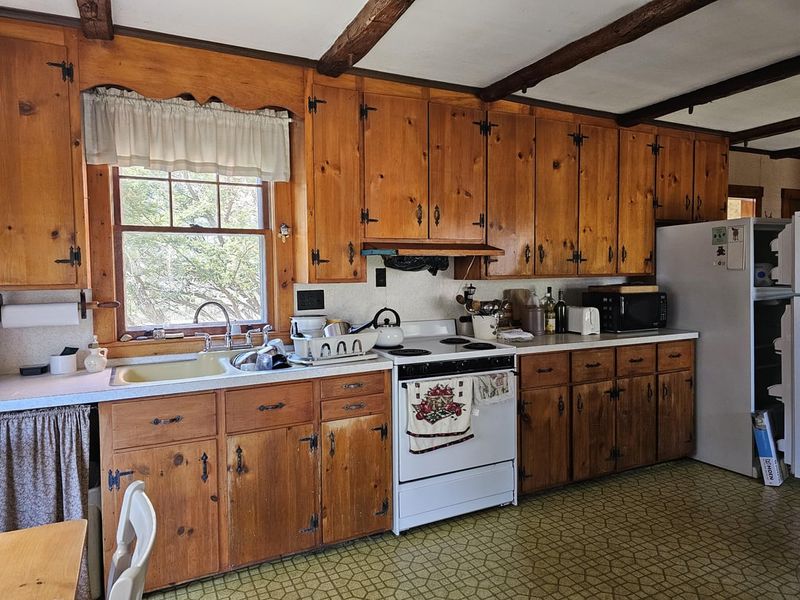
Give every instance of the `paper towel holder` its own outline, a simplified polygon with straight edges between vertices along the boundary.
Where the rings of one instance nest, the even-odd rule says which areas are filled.
[[[81,319],[87,319],[87,310],[104,309],[116,309],[120,307],[120,302],[115,300],[111,301],[87,301],[85,290],[81,290],[79,296],[79,301],[77,302],[77,306]],[[0,295],[0,309],[3,305],[3,297],[1,292]]]

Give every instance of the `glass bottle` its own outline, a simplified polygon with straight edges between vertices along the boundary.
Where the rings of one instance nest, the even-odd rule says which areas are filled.
[[[555,302],[552,295],[552,288],[547,286],[547,292],[542,302],[544,310],[545,320],[545,334],[552,334],[556,333],[556,321]]]
[[[558,297],[558,301],[555,306],[556,332],[559,333],[567,333],[567,306],[564,300],[563,290],[559,290]]]

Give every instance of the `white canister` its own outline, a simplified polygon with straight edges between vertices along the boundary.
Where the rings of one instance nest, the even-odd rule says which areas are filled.
[[[496,340],[498,323],[498,316],[496,315],[491,316],[481,315],[473,315],[472,320],[474,332],[474,337],[484,340]]]
[[[77,354],[72,354],[70,355],[52,355],[49,362],[50,368],[50,373],[55,375],[62,374],[73,373],[77,371]]]

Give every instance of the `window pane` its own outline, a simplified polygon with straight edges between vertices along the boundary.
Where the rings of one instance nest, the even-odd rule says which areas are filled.
[[[133,166],[135,167],[120,167],[119,172],[121,176],[128,176],[143,177],[165,179],[168,177],[168,173],[164,171],[151,170],[143,167]]]
[[[208,300],[220,301],[228,310],[233,321],[262,321],[266,315],[264,290],[263,237],[259,235],[241,235],[123,232],[123,263],[125,287],[125,318],[127,327],[190,324],[196,307]],[[223,320],[218,310],[210,308],[199,317],[201,322]]]
[[[170,226],[169,190],[167,181],[142,180],[138,179],[120,179],[121,223],[127,225]]]
[[[261,182],[260,178],[256,177],[236,176],[232,176],[220,175],[218,180],[222,183],[233,183],[255,185],[259,185]]]
[[[261,206],[261,187],[251,187],[224,185],[220,185],[220,198],[221,228],[260,228],[262,223]]]
[[[188,171],[176,171],[171,174],[172,180],[181,180],[204,181],[216,181],[217,175],[216,173],[199,173]]]
[[[173,224],[177,227],[199,226],[204,227],[218,227],[217,202],[217,184],[173,182]]]

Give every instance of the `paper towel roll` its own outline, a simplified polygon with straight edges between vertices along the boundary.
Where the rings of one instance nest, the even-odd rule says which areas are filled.
[[[79,316],[77,302],[65,302],[62,303],[3,305],[0,309],[0,326],[5,329],[10,328],[40,327],[51,326],[75,326],[79,324]]]

